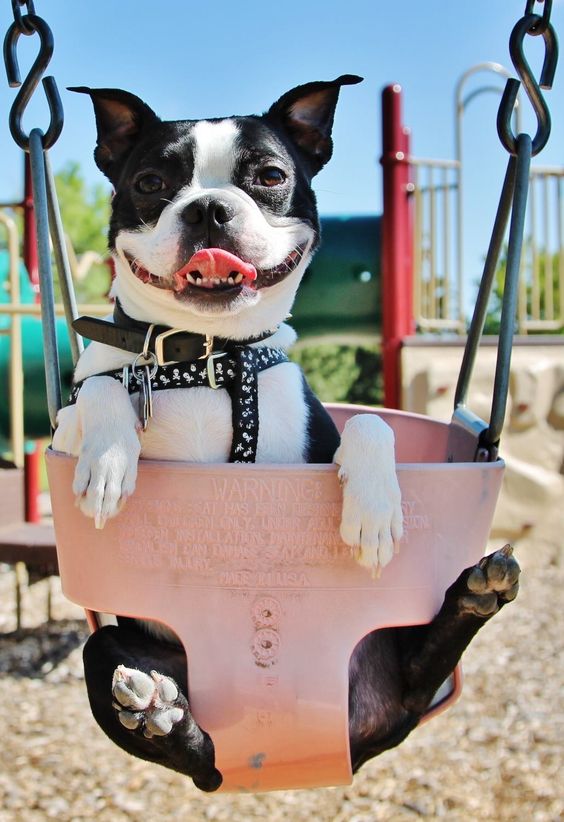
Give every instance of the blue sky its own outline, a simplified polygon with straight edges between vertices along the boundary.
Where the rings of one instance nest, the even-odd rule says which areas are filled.
[[[97,0],[93,2],[36,1],[36,11],[47,20],[55,35],[55,53],[48,72],[55,74],[63,99],[66,119],[64,132],[51,154],[55,170],[71,159],[79,161],[89,182],[102,179],[92,160],[94,121],[88,98],[65,91],[68,85],[126,88],[144,98],[165,119],[263,112],[283,92],[300,83],[351,73],[363,75],[365,83],[342,90],[334,130],[335,152],[331,164],[317,177],[316,188],[322,214],[380,213],[381,209],[380,134],[380,91],[385,84],[398,81],[405,90],[405,121],[413,133],[412,151],[417,156],[448,158],[453,157],[453,96],[456,80],[468,67],[485,60],[495,60],[511,68],[507,42],[512,27],[523,12],[526,0],[387,0],[348,0],[344,2],[269,2],[253,0],[198,2],[190,0]],[[507,157],[496,136],[495,121],[498,98],[485,94],[470,105],[464,126],[468,183],[467,201],[468,237],[479,259],[485,247]],[[7,130],[7,113],[15,95],[5,81],[0,82],[1,202],[20,195],[20,158]],[[553,135],[538,163],[564,165],[564,62],[562,58],[554,89],[546,95],[553,114]],[[28,127],[47,122],[41,90],[23,123]],[[23,74],[35,55],[35,38],[20,38],[20,63]],[[527,55],[537,75],[543,50],[539,37],[529,44]],[[558,34],[564,33],[564,0],[554,0],[552,19]],[[11,20],[10,2],[2,0],[0,23],[3,32]],[[525,128],[534,132],[536,123],[525,100]],[[491,79],[480,74],[468,85],[468,91]]]

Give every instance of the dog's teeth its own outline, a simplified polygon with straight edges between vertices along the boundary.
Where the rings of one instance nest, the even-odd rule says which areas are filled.
[[[229,285],[235,285],[233,277],[229,276],[227,279],[227,281]]]
[[[212,278],[212,283],[215,285],[219,285],[221,281],[220,278],[216,277]]]
[[[196,279],[189,273],[186,276],[188,282],[194,285],[198,284],[197,283]]]
[[[243,279],[243,275],[240,273],[238,273],[235,278],[234,280],[235,284],[239,284],[241,283]]]

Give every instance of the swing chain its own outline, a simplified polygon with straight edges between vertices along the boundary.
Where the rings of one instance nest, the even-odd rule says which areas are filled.
[[[509,49],[511,58],[520,80],[511,78],[507,81],[498,112],[497,124],[498,134],[505,149],[512,155],[517,155],[517,138],[512,129],[512,116],[521,82],[524,87],[537,119],[537,131],[532,142],[532,155],[536,156],[545,146],[550,136],[551,122],[549,110],[540,89],[550,90],[553,83],[558,57],[558,42],[550,18],[552,7],[552,0],[540,0],[544,5],[542,16],[533,12],[536,0],[527,0],[524,16],[517,22],[510,36]],[[545,48],[545,54],[539,82],[535,78],[524,52],[524,42],[527,35],[543,37]]]
[[[14,19],[18,26],[22,34],[32,34],[34,30],[30,27],[28,27],[28,23],[26,20],[26,15],[35,15],[35,10],[33,0],[12,0],[12,8]],[[27,14],[23,17],[21,10],[21,6],[26,6]]]
[[[42,143],[44,150],[52,147],[60,135],[63,125],[63,109],[54,76],[42,77],[53,55],[54,42],[51,30],[45,21],[35,13],[33,0],[12,0],[12,7],[14,15],[14,21],[7,31],[4,43],[4,58],[9,86],[20,89],[10,111],[9,124],[12,136],[17,145],[25,151],[29,151],[30,135],[23,130],[22,119],[25,111],[40,81],[43,85],[50,113],[50,121],[46,132],[42,134]],[[36,33],[40,36],[40,51],[22,84],[17,55],[17,45],[21,35],[30,36]],[[26,5],[27,13],[23,15],[20,7]]]
[[[529,182],[531,158],[542,150],[549,138],[551,126],[549,111],[539,88],[551,89],[558,58],[558,43],[550,18],[552,0],[546,0],[542,17],[532,12],[536,0],[527,0],[525,15],[515,26],[510,37],[510,51],[512,59],[537,116],[537,132],[533,140],[526,132],[514,135],[511,128],[511,117],[521,81],[509,78],[499,107],[497,123],[500,140],[510,155],[475,306],[470,326],[455,394],[454,420],[479,437],[474,461],[483,462],[498,459],[498,445],[504,423],[509,387],[511,356],[518,300],[519,279]],[[486,317],[489,301],[508,223],[510,227],[507,249],[501,316],[493,394],[489,425],[485,424],[465,407],[471,377]],[[523,42],[527,34],[544,37],[545,55],[539,86],[523,53]]]

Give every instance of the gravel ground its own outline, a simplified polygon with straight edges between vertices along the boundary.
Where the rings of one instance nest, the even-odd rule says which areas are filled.
[[[484,628],[465,656],[465,688],[461,700],[450,711],[415,732],[402,746],[365,765],[351,787],[231,797],[200,794],[186,778],[128,756],[108,741],[89,715],[81,668],[81,647],[87,632],[79,610],[65,601],[53,579],[54,621],[42,624],[47,583],[38,583],[25,593],[25,628],[18,638],[14,635],[13,576],[7,569],[0,570],[0,721],[3,742],[0,752],[0,822],[33,822],[37,820],[187,820],[330,820],[336,822],[402,821],[421,817],[453,820],[561,820],[564,816],[564,788],[561,778],[563,725],[564,618],[560,603],[564,574],[561,536],[564,529],[564,512],[554,510],[546,522],[514,546],[524,571],[519,598]]]

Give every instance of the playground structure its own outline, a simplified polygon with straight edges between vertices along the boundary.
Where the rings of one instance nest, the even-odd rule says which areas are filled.
[[[195,532],[188,515],[183,521],[185,528],[174,541],[165,536],[161,539],[159,529],[139,542],[126,534],[126,539],[119,539],[120,522],[109,525],[118,529],[118,538],[112,546],[104,539],[101,545],[88,547],[90,535],[100,536],[75,510],[73,519],[69,479],[73,460],[49,451],[48,466],[50,471],[61,573],[65,592],[75,601],[97,612],[123,613],[134,617],[151,616],[177,628],[180,637],[187,637],[187,649],[196,659],[197,672],[190,677],[190,690],[197,721],[202,717],[216,738],[219,765],[226,774],[226,788],[251,790],[325,783],[326,778],[332,783],[350,779],[348,747],[346,741],[347,689],[343,686],[339,697],[330,697],[333,717],[341,717],[341,727],[336,734],[340,741],[337,752],[338,766],[313,775],[314,781],[304,783],[302,769],[296,778],[294,765],[303,763],[303,755],[296,758],[292,743],[295,732],[308,725],[307,719],[300,715],[307,692],[307,678],[296,679],[296,673],[304,668],[299,662],[300,641],[290,642],[290,660],[298,661],[298,670],[284,671],[284,665],[280,665],[269,682],[259,682],[252,660],[248,659],[245,625],[239,625],[232,635],[222,626],[216,626],[209,634],[208,644],[214,644],[220,635],[232,642],[243,637],[244,647],[239,650],[234,661],[237,679],[233,694],[250,695],[250,699],[239,705],[220,694],[216,702],[221,711],[217,715],[212,704],[212,713],[206,713],[213,692],[214,678],[206,674],[205,657],[217,655],[203,654],[198,659],[197,646],[200,635],[205,636],[205,629],[199,626],[194,636],[193,630],[200,620],[185,621],[188,611],[182,595],[173,611],[167,609],[170,588],[202,588],[208,597],[212,591],[227,592],[233,607],[237,588],[241,588],[245,598],[256,596],[252,611],[256,618],[257,637],[253,649],[258,667],[268,667],[271,656],[278,648],[278,630],[277,615],[286,616],[293,608],[278,606],[270,591],[283,598],[295,599],[296,586],[304,603],[311,606],[319,590],[323,591],[327,602],[331,604],[331,591],[341,591],[350,597],[350,589],[355,587],[342,578],[352,566],[358,575],[358,568],[349,557],[333,581],[312,584],[308,573],[303,572],[299,582],[289,578],[283,551],[275,551],[271,558],[267,549],[276,539],[270,531],[261,545],[254,562],[234,569],[234,579],[222,577],[226,572],[223,566],[209,567],[205,562],[201,569],[192,565],[198,558],[196,551],[188,550],[190,567],[168,568],[162,564],[160,555],[154,566],[152,556],[146,566],[145,554],[153,548],[167,556],[178,556],[178,548],[186,548],[186,534]],[[481,554],[490,520],[487,515],[482,521],[485,528],[477,526],[486,507],[493,508],[497,494],[487,476],[495,469],[500,480],[504,465],[498,457],[497,448],[505,414],[509,373],[509,367],[525,212],[531,155],[540,150],[548,138],[551,126],[544,124],[545,136],[536,141],[542,131],[539,117],[539,127],[534,142],[528,134],[519,133],[511,145],[505,144],[510,156],[484,272],[457,385],[452,421],[442,441],[436,430],[438,421],[407,414],[403,417],[405,424],[397,430],[399,473],[401,479],[401,468],[413,470],[413,465],[401,465],[402,461],[424,463],[424,470],[436,475],[434,483],[430,475],[412,494],[414,503],[425,498],[422,521],[415,520],[415,531],[430,531],[427,535],[430,562],[426,563],[428,551],[416,552],[424,565],[428,565],[432,579],[430,589],[439,599],[420,613],[411,613],[409,606],[416,591],[425,588],[419,575],[409,579],[416,562],[409,562],[407,572],[391,587],[396,589],[391,601],[398,604],[400,613],[392,615],[394,624],[410,624],[428,621],[433,614],[450,579],[439,581],[436,572],[437,564],[432,560],[434,548],[441,551],[441,564],[449,565],[449,559],[456,555],[455,566],[460,568],[477,559],[474,549]],[[388,129],[384,128],[384,148],[385,194],[392,192],[392,207],[384,210],[383,235],[386,242],[383,255],[383,276],[384,282],[383,353],[386,381],[386,399],[396,405],[403,375],[401,352],[414,325],[404,306],[411,304],[412,284],[407,260],[412,259],[411,247],[406,256],[406,240],[411,234],[410,213],[407,221],[401,222],[405,197],[412,185],[403,179],[407,144],[407,132],[401,127],[399,143],[394,144],[399,117],[390,116]],[[49,228],[56,248],[57,267],[66,283],[63,290],[66,317],[69,324],[72,359],[76,363],[80,343],[72,334],[70,322],[77,312],[72,300],[70,274],[61,258],[63,242],[60,222],[56,213],[56,196],[46,153],[52,141],[48,136],[58,113],[51,108],[52,123],[46,134],[34,128],[26,141],[30,155],[37,216],[36,220],[41,271],[41,294],[43,314],[43,336],[49,417],[54,428],[57,409],[61,407],[60,369],[58,356],[49,242]],[[487,296],[490,292],[505,230],[510,215],[511,223],[495,384],[489,425],[473,415],[466,406],[468,385],[485,316]],[[165,573],[157,592],[158,604],[154,611],[149,600],[140,604],[129,602],[122,583],[117,585],[115,600],[105,585],[110,577],[115,583],[116,560],[125,551],[132,568],[141,572],[139,579],[130,589],[138,596],[142,593],[146,567],[164,568]],[[211,467],[178,463],[171,466],[142,461],[139,467],[139,500],[133,499],[130,504],[144,499],[144,509],[149,510],[148,501],[153,500],[160,506],[167,498],[158,497],[166,485],[161,479],[167,476],[173,482],[177,470],[195,478],[197,488],[199,475]],[[268,771],[272,763],[282,763],[281,779],[276,775],[262,783],[256,771],[264,763],[254,764],[253,745],[257,730],[255,726],[265,712],[268,718],[272,712],[279,721],[285,713],[299,723],[290,741],[285,738],[288,721],[272,735],[267,731],[261,748],[268,750]],[[354,597],[351,620],[346,622],[352,632],[344,643],[344,657],[339,660],[338,670],[345,679],[352,642],[365,635],[367,631],[388,625],[389,615],[385,607],[381,620],[371,614],[370,624],[357,626],[353,617],[358,611]],[[230,544],[237,545],[236,537],[221,538],[214,549],[214,536],[211,530],[208,535],[200,534],[204,560],[213,557],[219,544],[228,549],[227,560],[238,559],[241,553],[237,550],[229,554]],[[277,482],[276,466],[257,466],[257,471],[267,472],[263,485],[247,470],[256,466],[246,466],[240,481],[254,483],[267,492],[269,498],[279,503],[276,488],[267,489],[268,481]],[[291,466],[286,469],[291,475],[290,487],[295,499],[302,499],[296,486],[304,472],[324,469],[335,487],[336,474],[333,466]],[[554,47],[551,73],[543,71],[546,87],[550,88],[555,67],[556,53],[548,15],[545,21],[547,62],[550,42]],[[392,87],[384,91],[384,108],[399,111],[398,101],[399,87]],[[204,608],[205,620],[213,628],[216,619],[234,608],[225,603],[223,608]],[[290,707],[281,710],[277,688],[279,674],[290,695]],[[504,101],[510,100],[500,120],[505,120],[505,136],[510,135],[509,123],[515,99],[504,93]],[[289,529],[300,533],[295,545],[297,552],[309,535],[303,533],[303,525],[291,518]],[[462,511],[471,519],[465,526],[462,521],[462,531],[472,542],[471,558],[462,537],[458,538],[457,530],[461,523]],[[13,48],[21,32],[16,19],[8,34],[6,42],[12,38],[12,62],[16,65]],[[330,563],[324,555],[313,564],[323,577],[331,572]],[[377,587],[387,588],[389,578],[382,587],[364,576],[358,587],[370,593]],[[528,26],[522,34],[534,32],[542,18],[526,16],[523,20]],[[226,481],[233,466],[219,466],[211,470]],[[322,750],[314,749],[312,764],[318,766],[324,758],[325,743]],[[470,473],[478,480],[475,499],[469,498]],[[66,479],[55,470],[56,463],[62,464],[61,459],[67,463]],[[220,493],[206,496],[222,505],[226,500],[226,494]],[[418,428],[422,424],[433,427],[428,436],[420,436]],[[407,606],[398,601],[397,588],[407,593]],[[87,547],[86,553],[77,563],[76,541],[79,547]],[[367,282],[371,279],[369,269],[362,269],[359,280]],[[402,485],[404,504],[411,505],[410,492]],[[384,599],[372,595],[367,598],[372,605],[381,605]],[[141,356],[148,357],[150,333],[146,338]],[[226,727],[234,738],[224,744],[222,732]],[[271,568],[281,562],[281,581],[277,581],[276,574]],[[317,724],[325,729],[328,722],[321,711]],[[240,727],[239,716],[250,719],[251,726]],[[328,636],[331,642],[333,658],[338,658],[333,646],[334,627]],[[459,494],[450,506],[447,502],[458,485]],[[197,570],[204,570],[204,581],[198,587]],[[227,509],[224,520],[236,530],[238,526],[230,520]],[[410,529],[406,522],[408,548],[412,548]],[[334,671],[325,681],[339,680],[338,672]],[[92,627],[96,629],[100,623],[96,616],[91,616]],[[144,478],[148,478],[148,495],[143,496]],[[334,500],[330,492],[315,500]],[[413,542],[419,548],[421,534],[413,535]],[[101,547],[111,551],[103,562]],[[18,143],[17,130],[12,122],[12,134]],[[309,575],[314,573],[309,559],[306,564]],[[448,534],[447,522],[455,529],[455,534]],[[509,93],[512,82],[518,86],[518,81],[509,81],[506,88]],[[57,91],[52,77],[51,96]],[[316,527],[316,533],[323,531],[321,521]],[[303,635],[305,626],[301,623],[298,636]],[[268,695],[261,688],[261,684],[271,689]],[[90,571],[85,571],[88,560],[93,564]],[[250,665],[250,674],[245,677],[244,668]],[[188,599],[197,600],[195,589]],[[198,689],[198,677],[203,673],[204,677]],[[74,570],[66,568],[67,561],[74,565]],[[317,689],[313,700],[319,705]],[[219,665],[224,661],[224,655],[219,654]],[[247,609],[243,606],[243,617],[248,616]],[[30,26],[35,18],[27,17]],[[441,492],[446,493],[446,499],[442,501]],[[438,468],[446,473],[439,477]],[[519,75],[523,78],[525,73],[518,69]],[[270,621],[265,625],[261,622],[264,618]],[[415,448],[415,453],[410,452],[408,446]],[[432,498],[427,499],[424,492],[428,492]],[[309,711],[316,711],[313,703]],[[239,526],[241,535],[246,530]],[[66,501],[60,501],[66,492]],[[203,701],[198,708],[200,695]],[[278,510],[273,511],[273,521]],[[433,511],[433,503],[439,507]],[[336,515],[334,525],[339,521]]]
[[[461,359],[466,326],[463,292],[462,215],[463,163],[459,135],[455,160],[420,160],[410,154],[410,136],[401,119],[402,92],[397,84],[384,90],[382,100],[384,203],[382,216],[323,219],[323,245],[305,277],[291,319],[303,340],[368,340],[382,344],[386,406],[447,417],[451,413],[455,379]],[[0,221],[7,235],[8,301],[0,305],[0,379],[9,390],[9,412],[0,421],[14,468],[3,470],[4,480],[17,489],[25,488],[26,522],[37,523],[37,456],[26,452],[25,441],[49,434],[43,378],[39,307],[36,303],[37,263],[30,179],[27,170],[24,201],[16,206],[23,211],[23,254],[29,281],[20,265],[17,233],[14,220],[6,210],[0,211]],[[530,402],[513,402],[512,419],[521,416],[521,429],[528,414],[537,426],[542,419],[558,417],[558,403],[562,388],[562,371],[558,364],[564,338],[553,333],[564,328],[564,267],[561,196],[563,169],[533,168],[531,175],[530,238],[519,300],[519,333],[515,347],[512,390],[517,396],[530,381],[541,383],[542,412],[530,409]],[[44,539],[38,547],[39,530],[23,526],[18,505],[11,505],[13,515],[1,521],[0,559],[13,563],[23,559],[33,576],[56,568],[52,533],[47,526]],[[476,369],[477,399],[483,405],[491,390],[493,361],[487,340]],[[72,359],[62,319],[60,334],[63,379],[70,380]],[[457,135],[464,107],[475,92],[464,102],[460,91],[473,70],[465,74],[457,88]],[[549,249],[553,252],[559,287],[555,288],[544,262]],[[108,306],[79,306],[82,313],[105,314]],[[496,66],[493,71],[506,77],[507,72]],[[21,474],[25,462],[25,483]]]

